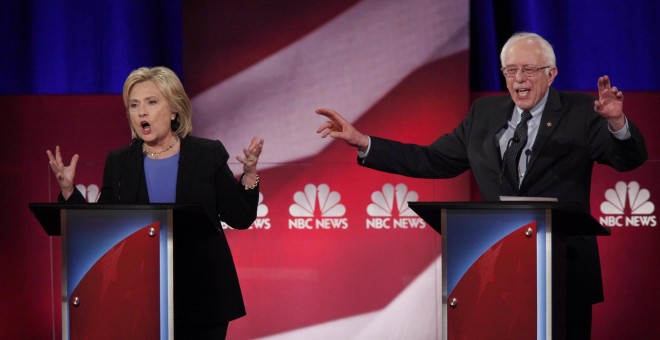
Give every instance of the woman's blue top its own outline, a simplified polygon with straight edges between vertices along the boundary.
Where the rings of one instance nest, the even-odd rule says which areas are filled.
[[[144,168],[147,185],[148,194],[150,203],[175,203],[176,197],[176,190],[179,155],[178,151],[176,154],[170,157],[162,159],[152,159],[145,156],[144,161]]]

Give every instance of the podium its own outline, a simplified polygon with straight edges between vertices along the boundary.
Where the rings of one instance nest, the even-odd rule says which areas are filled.
[[[435,202],[409,202],[409,206],[433,228],[442,235],[442,339],[562,339],[566,337],[565,313],[566,305],[566,238],[582,235],[605,236],[610,234],[610,230],[602,226],[576,204],[541,202],[499,202],[495,203]]]
[[[175,231],[175,225],[196,225],[195,233],[213,232],[215,228],[201,207],[194,205],[165,204],[127,205],[30,203],[29,207],[49,236],[61,236],[62,254],[62,339],[77,339],[81,338],[108,339],[130,338],[139,339],[174,339],[174,251],[175,236],[185,231]]]

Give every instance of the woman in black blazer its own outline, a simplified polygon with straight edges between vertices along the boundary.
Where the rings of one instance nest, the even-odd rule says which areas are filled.
[[[132,72],[125,81],[123,95],[127,117],[130,123],[133,139],[130,145],[110,153],[106,161],[101,192],[97,203],[186,203],[201,204],[216,228],[211,234],[189,233],[175,239],[174,262],[175,335],[185,338],[225,338],[229,321],[245,315],[245,309],[235,268],[229,247],[221,226],[221,220],[236,229],[247,229],[256,218],[259,190],[259,178],[257,174],[257,163],[263,147],[263,139],[255,137],[237,160],[243,164],[243,173],[240,180],[236,179],[227,164],[229,156],[221,142],[191,136],[192,126],[192,112],[191,103],[180,81],[174,72],[165,67],[142,68]],[[73,186],[78,155],[74,155],[69,165],[63,163],[59,146],[53,154],[47,150],[50,166],[61,188],[60,202],[85,203],[83,195]],[[195,230],[193,226],[186,226],[186,230]]]

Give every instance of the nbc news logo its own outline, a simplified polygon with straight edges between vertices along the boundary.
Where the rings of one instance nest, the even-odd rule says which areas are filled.
[[[603,226],[612,227],[656,227],[656,216],[652,215],[654,212],[654,204],[650,200],[650,194],[649,190],[640,188],[639,182],[632,181],[627,184],[622,181],[616,183],[615,187],[605,191],[605,201],[601,203],[600,209],[604,216],[601,216],[599,221]]]
[[[294,202],[289,208],[289,212],[293,219],[289,219],[288,229],[306,230],[304,229],[338,229],[343,230],[348,229],[348,225],[347,218],[342,217],[346,214],[346,209],[344,205],[340,203],[341,197],[339,193],[335,191],[331,191],[327,184],[321,184],[317,186],[313,184],[307,184],[303,191],[299,191],[294,194]],[[320,218],[314,218],[320,214]]]
[[[409,191],[405,184],[397,184],[395,188],[392,184],[387,183],[383,186],[382,191],[376,191],[371,194],[372,203],[367,206],[367,213],[370,217],[366,221],[366,229],[423,229],[427,226],[422,219],[408,206],[408,201],[418,201],[418,194],[414,191]]]

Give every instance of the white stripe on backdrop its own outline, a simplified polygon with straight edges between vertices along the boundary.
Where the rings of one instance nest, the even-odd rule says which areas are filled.
[[[366,111],[413,71],[433,61],[468,49],[468,4],[461,0],[414,0],[402,1],[364,0],[336,18],[282,50],[193,98],[195,130],[196,135],[222,140],[231,155],[239,154],[253,135],[265,137],[268,152],[264,153],[260,161],[262,170],[272,165],[315,155],[328,143],[314,135],[314,130],[323,121],[312,112],[319,107],[330,107],[339,111],[350,121],[355,121]],[[222,67],[222,61],[218,60],[218,67]]]

